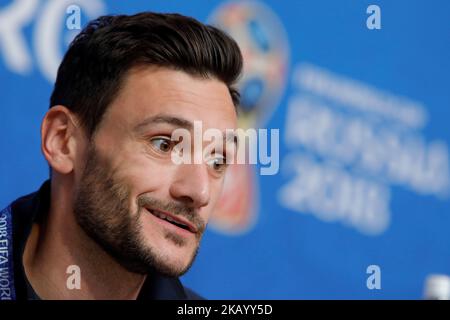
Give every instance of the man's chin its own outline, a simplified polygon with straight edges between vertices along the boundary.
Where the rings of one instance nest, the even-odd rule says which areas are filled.
[[[155,271],[163,275],[170,277],[178,277],[184,274],[188,271],[192,264],[192,262],[187,263],[183,262],[178,259],[170,259],[169,257],[155,256],[156,255],[151,256],[147,256],[133,257],[129,256],[127,257],[121,256],[119,257],[115,256],[115,260],[124,268],[128,271],[133,273],[145,275],[151,273]]]
[[[153,270],[163,275],[170,277],[179,277],[185,274],[189,269],[191,265],[189,262],[189,264],[185,263],[181,264],[182,263],[171,263],[166,260],[167,261],[154,261],[154,263],[151,267]]]
[[[143,251],[147,253],[147,261],[152,264],[152,268],[161,274],[172,277],[178,277],[184,275],[191,267],[197,256],[199,249],[199,242],[195,241],[195,243],[186,241],[181,244],[170,237],[166,236],[163,240],[157,241],[153,239],[146,239],[146,247]]]
[[[155,256],[153,268],[158,272],[164,275],[172,277],[179,277],[185,274],[191,267],[194,261],[197,254],[197,249],[195,252],[186,257],[181,258],[181,254],[176,254],[176,252],[172,252],[168,254],[161,253],[157,259]]]

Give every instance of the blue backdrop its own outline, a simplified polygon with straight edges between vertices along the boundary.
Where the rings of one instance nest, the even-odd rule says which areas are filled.
[[[336,298],[386,299],[399,298],[422,298],[426,276],[435,273],[450,274],[450,202],[449,198],[450,88],[450,1],[440,1],[274,1],[124,1],[86,0],[82,1],[0,0],[0,207],[4,207],[13,199],[37,189],[48,176],[47,166],[40,152],[40,122],[46,112],[57,66],[69,42],[77,32],[77,7],[80,13],[81,27],[91,19],[105,13],[133,13],[145,10],[182,13],[222,27],[238,40],[244,54],[246,74],[240,84],[243,93],[244,125],[280,129],[279,173],[261,177],[258,165],[236,173],[229,183],[234,191],[224,195],[223,206],[211,223],[194,266],[183,278],[183,282],[208,298],[285,298],[289,299]],[[370,266],[376,266],[381,286],[370,290],[372,270]],[[250,192],[236,192],[236,186]],[[227,207],[231,203],[242,204]]]

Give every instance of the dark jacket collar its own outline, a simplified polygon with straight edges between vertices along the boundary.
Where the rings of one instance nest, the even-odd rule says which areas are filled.
[[[37,192],[24,196],[14,201],[11,205],[13,232],[13,251],[14,273],[14,280],[16,291],[16,296],[18,300],[38,298],[27,280],[24,270],[22,261],[25,245],[34,223],[41,223],[48,213],[50,200],[50,182],[48,179]],[[139,295],[138,299],[143,299],[162,300],[169,299],[173,300],[186,299],[196,299],[200,297],[182,285],[178,278],[167,277],[160,274],[155,271],[151,271],[148,275],[143,287]]]

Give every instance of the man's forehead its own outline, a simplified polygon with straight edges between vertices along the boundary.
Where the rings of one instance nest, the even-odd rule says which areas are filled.
[[[213,79],[202,79],[191,76],[181,71],[176,71],[168,69],[148,69],[139,72],[135,71],[130,74],[117,98],[111,107],[115,110],[116,116],[120,118],[124,117],[127,122],[133,126],[147,118],[153,117],[164,112],[173,114],[179,118],[191,121],[198,120],[203,122],[205,126],[222,126],[234,128],[236,124],[236,111],[227,87],[224,83]]]
[[[221,104],[224,106],[234,106],[228,88],[225,83],[213,77],[203,77],[189,74],[183,71],[160,67],[150,67],[146,68],[132,69],[126,77],[123,88],[134,97],[140,98],[139,93],[144,100],[152,93],[152,100],[157,99],[189,104],[190,103],[196,104],[199,100],[209,104]]]

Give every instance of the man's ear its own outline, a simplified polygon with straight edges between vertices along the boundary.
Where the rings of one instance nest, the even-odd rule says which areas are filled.
[[[59,105],[49,109],[44,118],[41,125],[41,149],[46,159],[53,170],[62,174],[67,174],[73,171],[76,152],[76,137],[75,132],[77,128],[73,120],[73,117],[69,109],[63,106]]]

